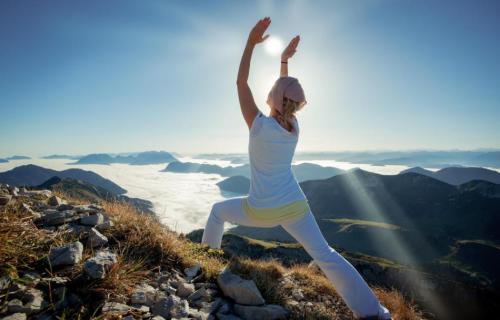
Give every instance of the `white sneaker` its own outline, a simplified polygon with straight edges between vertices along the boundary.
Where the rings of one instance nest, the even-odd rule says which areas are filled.
[[[387,308],[380,304],[379,312],[378,316],[379,320],[391,320],[391,316],[389,310]]]

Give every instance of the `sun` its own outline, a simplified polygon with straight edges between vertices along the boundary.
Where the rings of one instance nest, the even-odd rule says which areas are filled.
[[[273,36],[264,41],[265,49],[267,53],[273,56],[277,56],[277,55],[281,54],[284,47],[283,41],[279,38]]]

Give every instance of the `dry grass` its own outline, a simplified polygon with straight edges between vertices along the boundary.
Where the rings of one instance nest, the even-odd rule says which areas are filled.
[[[59,246],[72,239],[67,234],[60,232],[52,233],[42,229],[38,229],[34,223],[30,215],[22,212],[17,204],[5,206],[0,213],[0,266],[27,267],[47,256],[50,247]]]
[[[380,288],[374,288],[374,291],[381,303],[389,308],[394,319],[409,320],[418,320],[423,318],[422,313],[416,309],[416,307],[407,301],[398,290],[387,290]]]
[[[163,226],[151,216],[138,214],[136,210],[132,205],[116,202],[106,202],[103,204],[106,211],[115,222],[115,226],[106,235],[115,242],[118,247],[122,250],[124,255],[130,259],[142,259],[148,266],[157,266],[163,269],[169,269],[173,267],[183,268],[192,266],[197,263],[201,264],[204,276],[207,280],[215,277],[225,265],[225,261],[222,257],[222,251],[218,250],[210,250],[207,246],[191,242],[181,238],[178,234]]]
[[[151,274],[151,272],[145,268],[143,261],[127,261],[122,255],[118,255],[117,261],[107,272],[104,279],[93,283],[87,288],[94,293],[101,294],[107,300],[114,301],[118,301],[123,303],[127,303],[129,298],[137,284],[147,279]]]

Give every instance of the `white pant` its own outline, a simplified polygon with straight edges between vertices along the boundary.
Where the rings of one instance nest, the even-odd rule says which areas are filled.
[[[334,285],[336,290],[356,317],[383,316],[383,308],[374,294],[362,277],[352,265],[329,245],[323,236],[311,211],[303,217],[283,221],[278,224],[274,224],[255,222],[248,218],[242,207],[241,202],[244,197],[236,197],[227,200],[218,202],[213,205],[202,238],[202,243],[206,243],[212,248],[220,248],[223,234],[225,221],[240,225],[256,227],[274,227],[280,225],[300,243]]]

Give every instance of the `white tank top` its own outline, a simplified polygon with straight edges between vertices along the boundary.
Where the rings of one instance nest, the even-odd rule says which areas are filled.
[[[307,199],[293,173],[291,165],[298,140],[299,130],[297,119],[294,116],[292,122],[294,129],[290,132],[282,127],[275,118],[266,116],[259,110],[253,122],[250,130],[249,145],[249,158],[251,171],[250,188],[247,201],[250,206],[256,208],[272,208],[284,205],[296,201]]]

